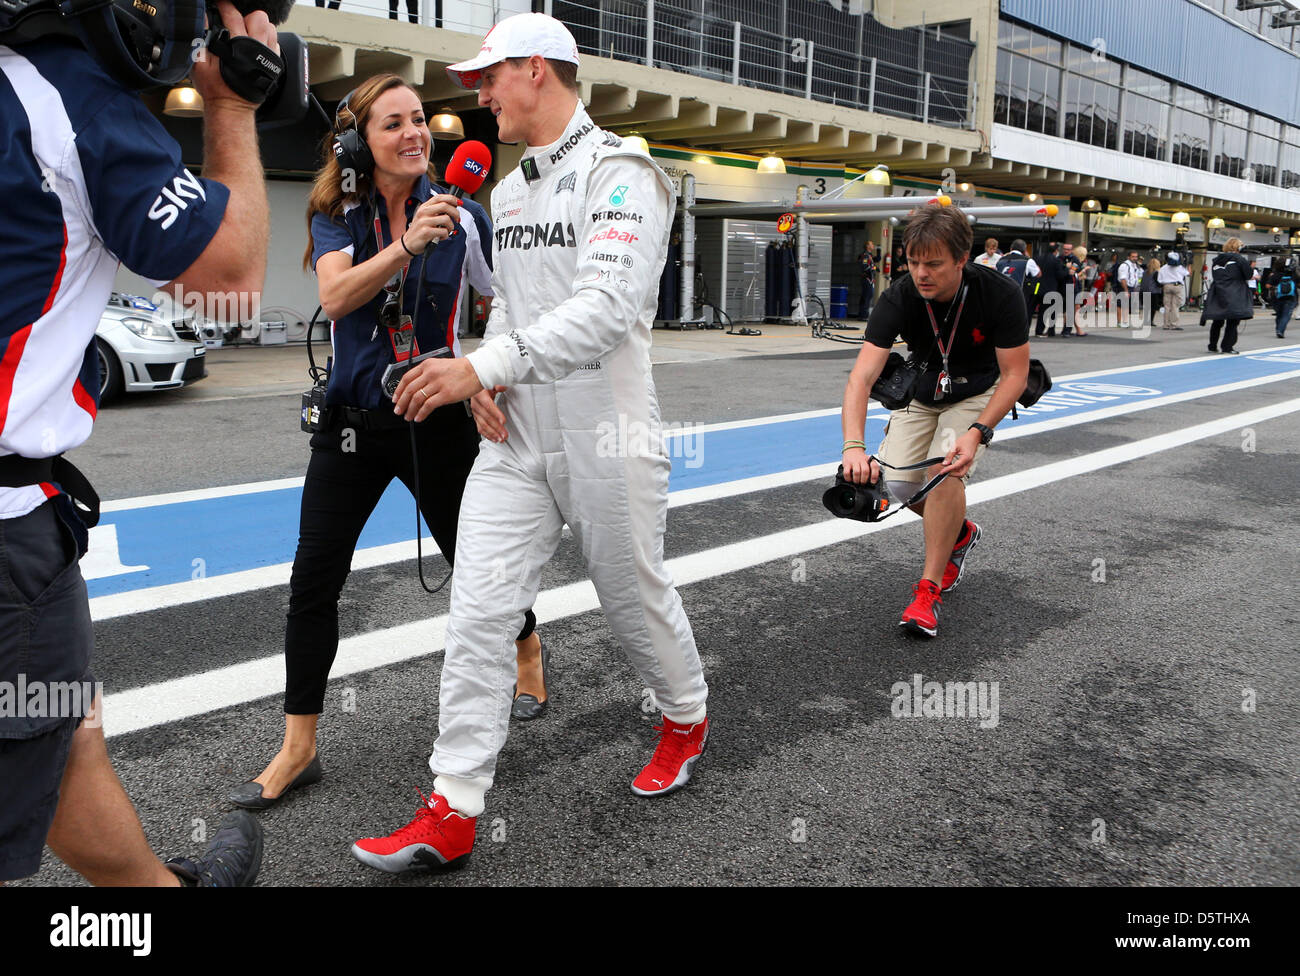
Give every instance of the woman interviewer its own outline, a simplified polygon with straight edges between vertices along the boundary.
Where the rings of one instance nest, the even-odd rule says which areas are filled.
[[[430,159],[431,138],[418,94],[396,75],[382,74],[367,79],[341,105],[335,120],[335,138],[355,129],[343,166],[328,144],[308,202],[309,242],[304,264],[317,272],[321,308],[332,321],[333,360],[326,396],[325,428],[314,434],[302,498],[299,541],[293,567],[285,641],[286,672],[285,731],[282,748],[257,778],[234,789],[230,801],[253,810],[267,808],[293,788],[317,781],[322,776],[315,734],[339,637],[338,605],[360,532],[394,476],[417,495],[422,514],[448,563],[453,562],[458,514],[465,482],[478,450],[478,435],[502,440],[501,416],[484,390],[472,400],[473,420],[461,402],[441,407],[414,428],[414,436],[380,386],[383,373],[396,356],[389,329],[380,321],[394,321],[397,306],[413,320],[416,344],[422,353],[444,347],[458,354],[457,324],[466,281],[482,294],[491,295],[491,225],[479,204],[438,192]],[[529,610],[517,642],[518,683],[514,714],[521,718],[538,718],[547,704],[540,642]]]

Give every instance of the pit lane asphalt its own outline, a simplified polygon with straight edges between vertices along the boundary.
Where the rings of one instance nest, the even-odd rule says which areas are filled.
[[[260,816],[268,832],[262,884],[379,885],[724,883],[1065,884],[1297,884],[1297,779],[1295,554],[1300,534],[1289,506],[1300,471],[1300,438],[1293,415],[1258,424],[1253,454],[1237,431],[973,507],[986,533],[962,585],[944,601],[939,638],[923,643],[899,636],[895,623],[920,570],[919,524],[808,552],[804,582],[788,558],[681,588],[711,683],[712,740],[690,789],[653,802],[632,796],[627,784],[654,744],[639,685],[597,611],[547,624],[554,702],[545,720],[512,728],[469,869],[454,876],[384,876],[352,861],[350,840],[405,824],[431,779],[425,763],[435,730],[440,653],[330,683],[320,745],[327,778]],[[307,444],[296,428],[296,396],[205,403],[134,403],[102,414],[94,439],[76,455],[106,498],[302,475]],[[110,740],[110,751],[156,849],[191,851],[195,817],[215,825],[230,785],[256,773],[281,741],[280,701],[267,699]],[[96,670],[109,692],[279,652],[287,594],[280,588],[97,623]],[[823,353],[668,365],[655,370],[666,419],[705,423],[837,405],[854,348]],[[993,445],[976,478],[987,479],[1300,395],[1293,379]],[[809,483],[670,510],[667,551],[671,557],[824,520],[819,483]],[[445,596],[423,598],[409,561],[353,574],[342,606],[344,636],[446,611]],[[1203,354],[1204,334],[1194,328],[1148,342],[1114,335],[1034,343],[1034,352],[1058,375]],[[926,680],[999,682],[1000,724],[990,730],[969,719],[892,718],[890,686],[920,673]],[[582,578],[568,539],[542,581],[546,587]],[[49,853],[33,884],[77,882]],[[1260,321],[1243,335],[1243,351],[1278,343]],[[356,712],[341,711],[345,688],[355,691]],[[1105,559],[1106,583],[1093,582],[1096,559]],[[1249,689],[1258,697],[1253,713],[1241,708]]]

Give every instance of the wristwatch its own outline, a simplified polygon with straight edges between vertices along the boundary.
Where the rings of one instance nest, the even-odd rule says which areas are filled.
[[[994,432],[992,428],[977,422],[970,425],[969,429],[975,429],[979,431],[981,435],[981,441],[983,445],[988,445],[993,438]]]

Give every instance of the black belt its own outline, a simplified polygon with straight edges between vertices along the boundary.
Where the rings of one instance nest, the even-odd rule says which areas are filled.
[[[401,428],[407,426],[407,421],[390,409],[381,408],[372,410],[360,409],[348,406],[338,406],[331,408],[334,413],[331,429],[351,428],[371,431]]]
[[[72,499],[78,515],[87,528],[98,525],[100,513],[100,500],[92,485],[81,472],[61,455],[47,458],[35,459],[12,455],[0,456],[0,487],[21,487],[46,483],[57,483],[64,493]]]

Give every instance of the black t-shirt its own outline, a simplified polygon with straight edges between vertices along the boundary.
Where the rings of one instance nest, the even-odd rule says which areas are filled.
[[[949,369],[954,387],[942,402],[952,402],[984,392],[996,382],[1000,373],[995,350],[1015,348],[1028,342],[1029,325],[1025,302],[1019,285],[1014,280],[991,269],[968,263],[963,271],[963,285],[968,289],[959,320],[948,322],[949,313],[957,314],[953,306],[961,300],[962,285],[951,302],[931,302],[934,318],[946,343],[950,332],[956,333],[949,354]],[[918,388],[917,399],[926,404],[936,404],[934,396],[938,376],[943,364],[925,304],[909,274],[891,285],[874,305],[866,332],[866,341],[888,350],[899,336],[907,343],[910,354],[925,359],[926,371]]]

